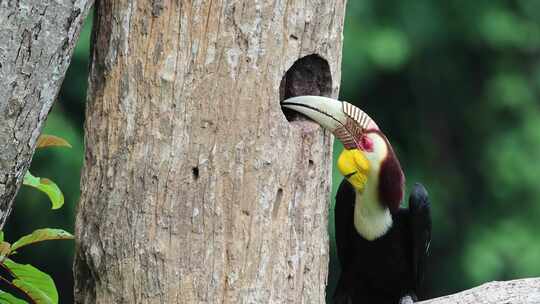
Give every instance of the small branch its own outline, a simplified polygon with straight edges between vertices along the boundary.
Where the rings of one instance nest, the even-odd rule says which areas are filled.
[[[528,278],[509,281],[497,281],[486,283],[480,286],[454,294],[425,301],[417,302],[417,304],[536,304],[540,303],[540,278]]]

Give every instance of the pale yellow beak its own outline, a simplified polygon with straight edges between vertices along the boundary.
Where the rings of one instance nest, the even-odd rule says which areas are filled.
[[[355,149],[359,147],[358,141],[363,133],[367,130],[379,129],[377,125],[365,112],[353,105],[347,102],[320,96],[298,96],[287,99],[281,102],[282,107],[296,111],[305,115],[333,133],[337,139],[341,141],[346,149]]]
[[[305,115],[333,133],[343,144],[345,149],[339,157],[337,165],[340,172],[358,191],[363,192],[368,179],[370,168],[370,164],[363,151],[359,150],[359,140],[364,132],[367,130],[379,129],[376,123],[364,112],[350,103],[344,102],[335,99],[319,96],[298,96],[284,100],[281,104],[283,107],[294,110]]]

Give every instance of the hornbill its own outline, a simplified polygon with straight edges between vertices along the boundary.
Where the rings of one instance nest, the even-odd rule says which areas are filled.
[[[343,144],[345,148],[340,155],[337,162],[338,169],[345,178],[341,183],[336,197],[335,214],[335,233],[338,256],[342,270],[334,296],[334,303],[386,304],[411,303],[416,300],[422,280],[431,237],[431,224],[430,205],[427,192],[421,184],[415,184],[409,196],[409,208],[399,208],[404,194],[404,175],[399,162],[388,140],[376,124],[366,113],[349,103],[318,96],[299,96],[283,100],[282,106],[305,115],[332,132]]]

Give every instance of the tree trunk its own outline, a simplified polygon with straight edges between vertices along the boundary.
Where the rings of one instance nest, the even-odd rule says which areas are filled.
[[[540,278],[531,278],[501,282],[493,282],[487,283],[475,288],[451,295],[425,301],[418,302],[418,304],[536,304],[540,303]]]
[[[61,1],[41,0],[0,0],[0,229],[2,229],[12,208],[13,200],[31,160],[37,139],[41,132],[42,126],[57,95],[68,66],[84,20],[93,2],[92,0]]]
[[[328,260],[327,216],[331,179],[331,135],[314,124],[291,115],[289,123],[280,108],[280,99],[299,94],[337,96],[340,79],[341,50],[345,0],[233,1],[163,1],[103,0],[98,3],[85,130],[86,153],[82,184],[82,195],[76,222],[75,296],[78,303],[324,303]]]

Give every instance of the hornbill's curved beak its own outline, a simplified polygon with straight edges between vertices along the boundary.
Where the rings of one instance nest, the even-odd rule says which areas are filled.
[[[379,129],[375,122],[363,111],[349,103],[326,97],[318,96],[297,96],[285,100],[280,104],[284,107],[302,113],[333,133],[344,145],[345,149],[358,149],[360,145],[359,141],[365,131],[375,129]]]

